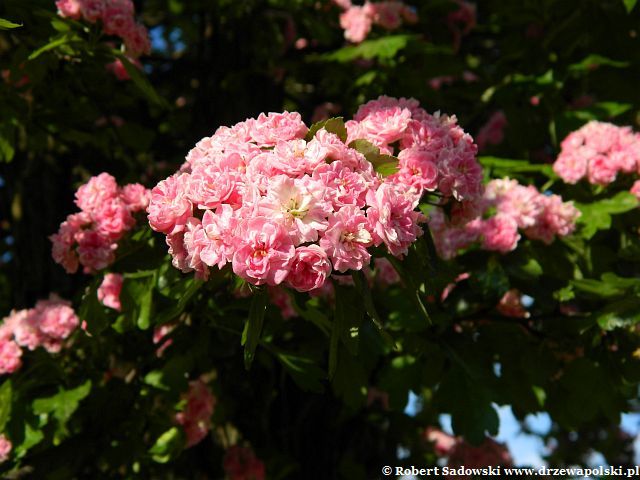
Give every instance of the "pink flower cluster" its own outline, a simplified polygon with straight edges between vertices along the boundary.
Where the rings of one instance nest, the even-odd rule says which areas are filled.
[[[514,250],[521,237],[519,231],[523,232],[528,238],[540,240],[547,244],[551,243],[556,236],[567,236],[575,230],[575,223],[581,212],[574,207],[572,202],[563,202],[560,196],[542,194],[533,186],[523,186],[510,178],[492,180],[487,184],[484,196],[474,207],[475,211],[465,211],[465,206],[459,210],[454,209],[450,219],[440,210],[434,210],[429,223],[438,252],[445,259],[454,257],[461,250],[480,240],[483,249],[505,253]]]
[[[430,427],[425,430],[425,439],[432,443],[435,453],[440,456],[447,457],[447,465],[453,468],[462,466],[470,468],[479,468],[489,466],[511,466],[513,461],[507,447],[490,438],[486,438],[484,442],[478,446],[471,445],[459,437],[455,437],[439,430],[435,428]]]
[[[346,39],[354,43],[359,43],[365,40],[374,25],[378,25],[387,30],[394,30],[400,27],[403,22],[412,23],[417,22],[417,15],[414,8],[406,5],[401,1],[384,1],[372,3],[367,0],[362,6],[352,5],[350,0],[334,1],[339,6],[345,10],[340,16],[340,24],[344,31],[344,35]]]
[[[458,8],[448,14],[446,22],[453,36],[453,45],[455,50],[459,49],[461,43],[462,37],[468,34],[476,25],[476,5],[472,3],[462,0],[454,0],[453,3],[457,4]]]
[[[397,155],[399,171],[387,178],[387,182],[405,188],[409,187],[419,195],[426,191],[431,192],[437,190],[446,197],[454,197],[457,201],[469,200],[479,197],[482,192],[482,168],[476,160],[477,148],[472,139],[457,123],[456,116],[441,115],[438,111],[433,116],[421,108],[415,99],[398,99],[382,96],[361,106],[352,120],[346,122],[348,133],[348,143],[357,139],[365,139],[379,148],[383,154]]]
[[[586,177],[590,184],[605,185],[612,183],[620,172],[629,174],[640,172],[640,133],[636,133],[629,127],[619,127],[613,124],[595,121],[591,121],[579,129],[569,134],[561,144],[561,151],[553,166],[555,172],[567,183],[574,184]]]
[[[145,210],[149,201],[149,191],[140,184],[131,184],[119,188],[114,177],[105,172],[92,178],[78,189],[75,202],[82,212],[69,215],[61,225],[58,232],[50,237],[53,244],[52,253],[53,259],[65,268],[69,274],[77,271],[79,264],[82,265],[84,273],[91,273],[109,266],[114,260],[118,242],[124,234],[135,226],[134,213]]]
[[[251,448],[239,445],[232,445],[225,453],[223,461],[223,468],[225,472],[225,477],[229,480],[264,480],[265,476],[265,467],[263,462],[257,458]]]
[[[51,353],[58,353],[61,349],[64,341],[78,326],[80,322],[69,302],[52,295],[48,300],[41,300],[37,302],[34,308],[15,311],[5,318],[0,326],[0,374],[12,373],[21,367],[22,348],[33,350],[41,346]]]
[[[77,20],[82,19],[91,23],[101,22],[105,34],[119,37],[123,40],[127,55],[136,58],[141,55],[150,53],[151,45],[147,28],[135,21],[135,8],[132,0],[57,0],[55,3],[60,16]]]
[[[413,100],[382,97],[361,107],[353,121],[347,122],[348,138],[346,145],[337,135],[322,128],[305,140],[308,129],[297,113],[272,113],[219,129],[212,137],[204,138],[189,153],[180,171],[159,183],[152,191],[148,212],[149,223],[154,230],[164,233],[175,266],[184,271],[195,271],[197,276],[207,279],[210,267],[222,268],[229,262],[237,275],[255,285],[287,285],[303,293],[321,287],[333,271],[361,270],[371,262],[370,247],[384,245],[391,254],[401,257],[422,233],[419,223],[425,218],[416,208],[423,192],[439,189],[442,194],[460,199],[470,198],[480,191],[481,170],[474,157],[475,147],[470,137],[457,126],[454,118],[429,115]],[[384,179],[378,175],[366,156],[347,145],[355,139],[364,139],[374,143],[386,153],[394,153],[393,143],[399,144],[399,172]]]
[[[198,443],[205,438],[211,428],[211,417],[213,414],[216,400],[204,381],[201,379],[190,381],[188,390],[183,397],[186,402],[184,410],[176,414],[176,422],[181,425],[186,435],[188,448]]]
[[[12,443],[4,434],[0,434],[0,463],[1,463],[7,460],[12,449]]]

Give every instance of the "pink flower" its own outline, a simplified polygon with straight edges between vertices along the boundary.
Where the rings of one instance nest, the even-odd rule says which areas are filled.
[[[142,55],[149,55],[151,52],[151,43],[148,31],[144,25],[140,24],[133,24],[133,23],[128,26],[123,35],[127,54],[133,57],[138,57]]]
[[[104,12],[105,8],[105,0],[81,0],[81,9],[84,19],[92,23],[94,23],[101,18]]]
[[[498,251],[502,253],[506,253],[515,249],[520,238],[517,222],[511,217],[502,214],[498,214],[481,223],[481,232],[483,239],[483,248],[489,250]]]
[[[62,340],[68,338],[71,333],[79,326],[80,321],[72,307],[70,302],[61,299],[53,295],[49,300],[41,300],[36,303],[35,312],[39,317],[38,327],[42,333],[49,338],[55,340]]]
[[[230,480],[265,480],[265,467],[263,462],[258,459],[250,448],[237,445],[235,445],[226,450],[223,462],[223,466],[226,477]]]
[[[440,169],[440,178],[438,187],[443,194],[453,196],[456,200],[460,201],[472,199],[479,196],[481,192],[482,168],[473,156],[452,152],[452,156],[446,159],[439,165]]]
[[[1,463],[7,460],[12,449],[12,445],[11,441],[7,439],[7,438],[4,434],[0,434],[0,463]]]
[[[507,119],[503,111],[496,111],[491,116],[487,122],[480,129],[476,138],[477,144],[480,150],[484,150],[489,145],[497,145],[503,142],[504,136],[504,130],[507,125]]]
[[[399,171],[390,177],[389,181],[403,185],[412,186],[420,195],[424,190],[433,191],[437,188],[438,170],[436,164],[436,159],[432,153],[427,150],[420,147],[411,147],[400,152],[398,156],[399,160]]]
[[[105,237],[117,241],[127,231],[135,225],[135,221],[125,203],[119,198],[114,198],[106,201],[99,206],[95,211],[94,216],[94,220],[96,224],[96,232]]]
[[[91,273],[107,267],[115,260],[115,251],[117,248],[117,244],[112,242],[110,239],[92,230],[85,230],[78,233],[75,238],[78,244],[77,250],[80,264],[84,266],[85,273]]]
[[[428,427],[424,433],[425,438],[430,442],[434,443],[434,450],[437,455],[441,456],[445,456],[449,454],[453,449],[457,442],[456,438],[438,429],[432,427]]]
[[[77,20],[81,18],[81,0],[57,0],[55,3],[58,10],[58,14],[63,17],[71,18]]]
[[[122,290],[123,279],[122,275],[115,273],[107,273],[104,277],[102,282],[97,291],[97,298],[106,306],[119,311],[121,310],[120,296],[121,288]]]
[[[321,287],[331,272],[331,266],[326,253],[322,248],[314,244],[314,245],[299,247],[296,249],[291,268],[286,280],[291,287],[301,292],[304,292]]]
[[[640,199],[640,180],[636,180],[633,185],[631,189],[630,188],[630,193],[634,194],[639,201]]]
[[[162,181],[151,190],[151,198],[148,209],[148,217],[150,226],[155,230],[168,234],[176,233],[183,230],[187,220],[191,216],[192,210],[192,204],[189,200],[186,194],[185,189],[189,181],[189,176],[186,174],[176,174]]]
[[[295,249],[288,233],[282,225],[262,217],[248,219],[241,225],[239,234],[235,239],[235,251],[232,264],[234,273],[256,285],[266,284],[271,285],[278,285],[284,280],[288,273],[295,254]]]
[[[344,38],[354,43],[359,43],[366,39],[371,29],[373,21],[371,16],[363,6],[350,6],[347,10],[340,15],[340,25],[344,30]]]
[[[114,35],[125,38],[135,25],[132,15],[128,12],[123,10],[117,6],[110,6],[104,9],[102,16],[103,27],[106,34],[110,35]]]
[[[296,139],[302,139],[308,131],[308,129],[302,120],[300,114],[296,112],[285,112],[283,113],[270,113],[267,115],[261,114],[252,125],[250,132],[251,139],[256,142],[259,146],[274,146],[280,141],[286,141]]]
[[[136,212],[146,210],[150,200],[150,191],[142,185],[138,183],[125,185],[121,190],[120,196],[131,212]]]
[[[496,308],[501,315],[514,318],[525,318],[529,317],[529,313],[525,309],[522,304],[522,295],[520,291],[516,289],[511,289],[504,294]]]
[[[369,264],[371,256],[366,249],[374,243],[369,227],[369,222],[361,209],[352,205],[346,205],[336,212],[329,220],[329,226],[320,241],[320,245],[327,253],[332,262],[334,269],[342,273],[349,269],[358,270]]]
[[[93,177],[85,184],[78,189],[75,196],[76,198],[75,204],[83,211],[92,214],[101,207],[104,202],[116,198],[118,194],[118,186],[114,177],[106,173],[101,173],[100,175]]]
[[[206,265],[211,266],[217,265],[220,269],[233,258],[233,244],[234,232],[238,223],[233,210],[229,205],[220,205],[215,213],[209,210],[205,211],[202,221],[203,230],[206,237],[205,243],[200,252],[200,258]]]
[[[524,231],[529,238],[542,240],[545,244],[550,244],[554,240],[555,236],[565,236],[569,235],[574,231],[576,222],[582,213],[570,202],[563,202],[561,197],[557,195],[552,195],[548,196],[541,196],[539,200],[542,206],[542,210],[537,220],[535,225]]]
[[[636,171],[640,163],[640,134],[635,133],[628,127],[618,127],[612,124],[602,122],[592,121],[570,134],[561,142],[561,151],[554,165],[554,170],[566,183],[575,183],[585,176],[591,184],[607,185],[615,180],[618,172],[630,173]]]
[[[16,342],[9,340],[0,338],[0,375],[13,373],[21,367],[22,363],[21,361],[22,351]],[[0,436],[0,462],[3,461],[3,446],[2,442],[3,436]],[[8,452],[7,450],[4,454],[5,456]]]
[[[374,262],[375,268],[375,278],[378,283],[382,286],[387,286],[396,284],[400,282],[400,276],[387,258],[375,258]]]
[[[268,290],[269,299],[271,304],[274,305],[280,309],[281,314],[284,319],[288,319],[293,318],[299,316],[295,309],[293,305],[290,297],[285,290],[280,286],[275,287],[269,287]]]
[[[417,224],[425,220],[422,214],[414,210],[418,200],[411,194],[407,195],[391,184],[382,184],[375,193],[371,190],[367,194],[367,202],[370,208],[366,212],[370,223],[375,245],[385,244],[392,255],[397,256],[405,255],[408,251],[408,246],[424,233]]]
[[[13,331],[14,341],[20,346],[28,349],[32,351],[44,343],[45,337],[40,329],[40,315],[33,309],[19,311],[14,313],[10,321],[13,325]]]
[[[211,428],[211,417],[213,414],[216,400],[203,380],[199,379],[194,381],[189,382],[189,388],[187,393],[182,395],[186,402],[186,406],[183,411],[176,414],[176,422],[182,426],[185,432],[187,439],[187,448],[195,445],[205,438]]]

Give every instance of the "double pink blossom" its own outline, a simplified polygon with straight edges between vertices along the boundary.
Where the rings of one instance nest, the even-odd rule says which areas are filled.
[[[182,395],[187,404],[182,411],[177,413],[175,417],[177,423],[183,427],[187,440],[187,448],[195,445],[204,439],[210,430],[212,425],[211,420],[214,410],[216,400],[206,384],[202,379],[190,381],[188,391]]]
[[[344,38],[354,43],[359,43],[366,39],[373,26],[377,25],[387,30],[394,30],[400,27],[404,22],[409,23],[414,23],[418,20],[416,12],[414,8],[404,4],[401,0],[373,2],[366,1],[363,6],[352,5],[350,1],[341,0],[334,2],[344,10],[340,17],[340,24],[344,31]]]
[[[109,273],[105,275],[103,280],[97,291],[97,298],[106,306],[119,311],[121,308],[120,295],[123,283],[123,279],[122,275],[115,273]]]

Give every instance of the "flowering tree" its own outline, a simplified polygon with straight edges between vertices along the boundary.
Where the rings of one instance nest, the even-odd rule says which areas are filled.
[[[12,476],[130,478],[373,478],[386,465],[508,466],[514,463],[505,447],[491,438],[498,433],[497,405],[509,405],[520,422],[529,414],[547,411],[552,421],[549,461],[555,466],[585,462],[594,447],[614,465],[632,464],[629,438],[619,428],[621,413],[635,411],[640,364],[638,256],[640,137],[635,128],[640,94],[627,80],[638,73],[636,2],[532,2],[522,9],[505,2],[434,1],[415,6],[402,2],[202,2],[105,0],[8,0],[0,6],[0,99],[0,187],[4,249],[0,267],[0,472]],[[453,434],[440,431],[440,415],[451,414]],[[415,411],[405,412],[410,392],[420,399]]]

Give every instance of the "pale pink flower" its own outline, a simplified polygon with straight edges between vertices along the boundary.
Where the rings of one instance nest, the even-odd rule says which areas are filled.
[[[346,205],[355,205],[361,208],[365,206],[366,200],[366,194],[370,186],[363,175],[346,167],[342,161],[334,161],[333,163],[320,165],[313,173],[313,178],[320,182],[326,187],[325,198],[332,203],[333,208],[337,210]]]
[[[286,279],[288,285],[301,292],[306,292],[321,287],[331,272],[331,266],[326,253],[320,246],[313,244],[308,246],[304,246],[296,248],[295,255],[288,275]]]
[[[4,434],[0,434],[0,463],[1,463],[7,460],[12,449],[12,443]]]
[[[295,254],[295,249],[286,229],[280,224],[263,217],[247,219],[240,227],[240,232],[234,240],[235,248],[232,264],[234,273],[256,285],[266,284],[271,285],[278,285],[286,278]]]
[[[188,180],[186,190],[189,199],[201,209],[214,209],[223,203],[236,204],[241,204],[242,200],[238,190],[240,181],[240,177],[238,173],[224,170],[219,170],[215,165],[200,165],[193,170]]]
[[[81,18],[81,0],[57,0],[55,3],[58,10],[58,14],[62,17],[73,18],[71,19],[77,20]]]
[[[131,212],[145,211],[148,206],[151,194],[150,190],[138,183],[125,185],[121,190],[120,196]]]
[[[616,178],[618,170],[618,166],[613,163],[610,158],[603,155],[596,155],[591,157],[588,164],[587,175],[588,180],[591,184],[606,185],[613,182]]]
[[[234,236],[234,232],[238,224],[238,220],[234,215],[233,209],[228,205],[220,205],[215,213],[210,210],[206,210],[203,216],[202,224],[206,240],[200,252],[200,258],[206,265],[211,266],[217,265],[220,269],[233,258],[233,248],[232,244]]]
[[[80,321],[72,307],[70,302],[63,300],[53,294],[48,300],[41,300],[37,302],[34,309],[37,316],[39,316],[38,327],[43,334],[50,339],[57,340],[62,340],[68,338],[71,333],[79,326]]]
[[[549,245],[554,240],[555,236],[566,236],[571,234],[575,229],[576,222],[582,213],[570,202],[563,202],[561,197],[557,195],[540,196],[540,201],[542,205],[542,210],[537,220],[535,225],[525,230],[525,234],[530,238],[540,240]]]
[[[185,248],[187,255],[185,259],[186,266],[191,270],[196,271],[196,278],[207,280],[209,275],[209,270],[201,258],[201,251],[208,246],[209,242],[204,229],[200,220],[192,217],[187,222],[183,239]]]
[[[186,405],[182,411],[177,413],[175,417],[178,424],[182,426],[187,438],[187,448],[194,446],[206,437],[212,426],[211,417],[213,414],[216,400],[203,380],[199,379],[194,381],[189,382],[189,389],[182,397],[186,401]]]
[[[411,147],[400,152],[398,156],[399,160],[399,171],[388,179],[390,182],[412,187],[421,195],[424,190],[432,191],[436,189],[438,182],[438,170],[435,156],[427,150],[419,147]]]
[[[93,177],[85,184],[78,189],[75,195],[76,199],[74,203],[83,211],[91,214],[101,207],[102,204],[108,200],[115,199],[118,195],[118,186],[114,177],[106,173],[101,173],[100,175]]]
[[[12,340],[0,338],[0,375],[13,373],[21,367],[22,363],[21,361],[22,351],[18,344]],[[0,436],[0,462],[3,461],[3,451],[2,436]]]
[[[268,115],[262,114],[256,119],[249,132],[252,140],[256,142],[259,146],[274,146],[280,141],[285,141],[303,138],[308,130],[301,118],[300,114],[296,112],[285,112],[283,113],[269,113]]]
[[[192,215],[192,204],[187,197],[185,190],[189,181],[189,174],[176,174],[160,182],[151,190],[151,199],[147,210],[149,214],[148,217],[150,226],[155,230],[168,234],[172,234],[183,230],[187,220]]]
[[[630,193],[632,193],[639,201],[640,199],[640,180],[636,180],[633,185],[631,189],[630,188]]]
[[[119,198],[114,198],[104,201],[94,212],[94,220],[96,224],[96,232],[105,237],[115,241],[121,238],[124,233],[132,228],[135,224],[135,220],[126,204]]]
[[[561,154],[556,161],[553,166],[554,171],[566,183],[574,184],[587,175],[588,157],[577,152],[565,153],[567,154]]]
[[[319,232],[326,230],[328,224],[327,217],[331,212],[327,204],[323,201],[324,191],[322,184],[308,178],[302,179],[293,179],[283,175],[280,175],[271,179],[266,195],[260,202],[260,214],[278,221],[286,228],[295,245],[306,242],[317,241]]]
[[[369,12],[363,6],[351,6],[340,15],[340,25],[344,30],[344,38],[354,43],[359,43],[366,39],[372,27],[373,19]]]
[[[334,269],[342,273],[349,269],[358,270],[369,264],[371,256],[366,247],[373,245],[373,238],[369,229],[369,223],[362,210],[353,205],[346,205],[329,218],[329,227],[320,240],[320,245],[327,253],[332,262]]]
[[[13,325],[13,334],[15,342],[20,346],[30,350],[34,350],[44,342],[45,336],[40,329],[40,315],[33,309],[26,309],[15,312],[12,316],[11,321]]]
[[[97,291],[97,298],[106,306],[119,311],[121,310],[120,294],[121,292],[123,282],[123,278],[121,274],[113,273],[107,273],[104,277],[102,282]]]
[[[84,267],[84,273],[92,273],[107,267],[115,260],[115,251],[117,248],[117,243],[112,242],[110,239],[92,230],[85,230],[78,233],[75,237],[78,244],[77,250],[79,261]]]
[[[311,173],[316,167],[322,163],[329,153],[318,140],[314,140],[308,143],[300,139],[277,142],[270,160],[272,175],[285,174],[294,177],[300,177],[306,173]]]

